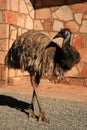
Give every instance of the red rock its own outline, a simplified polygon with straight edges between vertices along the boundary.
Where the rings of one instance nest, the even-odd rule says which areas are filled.
[[[17,35],[17,29],[11,32],[11,37],[10,38],[14,40],[16,39]]]
[[[28,81],[29,83],[29,76],[23,76],[19,77],[9,78],[9,85],[13,85],[11,86],[16,85],[22,85],[27,83]]]
[[[6,66],[2,66],[1,69],[2,74],[1,72],[1,78],[2,80],[6,80]]]
[[[55,12],[55,13],[58,18],[59,19],[64,21],[68,21],[73,19],[73,14],[71,9],[67,6],[62,6],[56,11]]]
[[[2,23],[2,11],[0,11],[0,23]]]
[[[37,30],[44,30],[43,25],[40,20],[34,20],[34,29]]]
[[[6,55],[6,51],[0,51],[0,64],[4,64],[4,60]]]
[[[0,40],[0,50],[5,50],[3,51],[8,50],[8,39],[2,39],[4,40]]]
[[[20,27],[24,27],[24,24],[25,18],[24,14],[18,13],[17,16],[17,25],[22,26]]]
[[[80,73],[81,73],[85,64],[85,63],[78,62],[80,63],[76,65],[78,66],[76,66],[79,72]]]
[[[6,12],[7,22],[9,24],[16,24],[16,17],[17,19],[16,14],[15,12],[8,11]]]
[[[52,18],[51,11],[49,8],[44,8],[46,9],[40,9],[36,10],[36,19],[45,19]]]
[[[9,10],[11,9],[11,2],[13,1],[9,0],[5,0],[7,1],[7,5],[6,9]]]
[[[33,29],[34,27],[33,26],[33,22],[32,18],[28,15],[26,15],[26,19],[27,20],[23,21],[23,25],[21,26],[24,26],[24,21],[25,23],[25,27],[29,29]]]
[[[45,20],[44,25],[44,29],[47,31],[52,31],[53,24],[53,20]]]
[[[64,28],[63,22],[56,20],[54,20],[53,26],[53,30],[56,31],[60,31],[61,28]]]
[[[25,0],[26,3],[29,3],[29,0]]]
[[[85,77],[87,77],[87,64],[85,64],[83,68],[82,73],[81,72],[80,76]]]
[[[16,11],[18,11],[19,5],[19,1],[17,0],[12,0],[11,3],[11,10]],[[22,10],[24,10],[23,7]]]
[[[78,76],[78,71],[76,67],[77,66],[74,67],[70,70],[65,73],[65,76],[70,76],[70,77],[74,76]]]
[[[53,12],[57,10],[59,7],[51,7],[51,11]]]
[[[87,20],[87,14],[84,14],[84,15],[83,19]]]
[[[0,0],[0,9],[3,10],[7,9],[7,0]]]
[[[7,18],[7,11],[2,11],[2,16],[0,15],[2,20],[1,23],[8,23]]]
[[[1,75],[2,72],[1,71],[1,64],[0,67],[0,81],[2,76]]]
[[[85,47],[87,47],[87,34],[85,37]]]
[[[9,30],[9,25],[7,24],[0,24],[0,36],[1,40],[3,38],[8,38]]]
[[[73,16],[75,16],[75,21],[79,24],[81,24],[83,15],[83,13],[77,13]]]
[[[85,44],[85,36],[82,34],[80,35],[76,38],[75,39],[73,43],[73,46],[76,48],[83,48]]]
[[[79,52],[81,57],[81,62],[82,62],[86,63],[87,61],[87,48],[81,48],[83,49],[78,49]]]
[[[71,31],[71,32],[75,33],[73,32],[78,32],[79,28],[78,24],[77,23],[73,21],[70,21],[66,23],[65,26],[65,27],[70,29]]]
[[[87,3],[83,3],[85,4],[78,4],[72,5],[72,8],[75,13],[79,12],[83,13],[81,12],[86,12],[87,10]]]
[[[15,74],[15,70],[13,69],[9,69],[9,77],[15,77],[16,75]]]
[[[80,32],[83,33],[87,33],[87,20],[83,20],[82,25],[80,29]]]
[[[21,0],[20,3],[20,12],[23,13],[28,14],[28,10],[26,4],[24,0]],[[15,2],[15,1],[14,0],[14,2]]]

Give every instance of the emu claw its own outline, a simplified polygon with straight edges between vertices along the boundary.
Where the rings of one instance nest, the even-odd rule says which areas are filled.
[[[47,117],[46,117],[44,112],[40,112],[38,121],[44,121],[48,123],[49,123],[49,121]]]
[[[28,111],[29,115],[27,116],[35,118],[34,109],[33,103],[32,105],[31,103],[29,110]]]
[[[29,109],[29,117],[31,117],[35,118],[35,115],[33,110],[31,109]]]

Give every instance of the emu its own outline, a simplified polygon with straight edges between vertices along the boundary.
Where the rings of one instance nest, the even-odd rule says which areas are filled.
[[[46,117],[44,112],[42,110],[37,93],[37,86],[39,85],[41,77],[43,77],[48,78],[48,79],[57,83],[64,78],[64,73],[69,70],[80,61],[80,55],[78,51],[73,47],[70,44],[71,36],[71,32],[69,29],[65,28],[66,29],[61,29],[58,33],[54,38],[62,37],[63,39],[62,47],[59,47],[59,45],[57,43],[53,42],[51,38],[47,35],[40,31],[30,30],[26,32],[20,36],[14,41],[5,58],[5,63],[9,68],[20,69],[23,71],[28,71],[30,75],[30,78],[31,84],[33,88],[33,93],[31,103],[31,107],[29,110],[29,117],[35,117],[34,110],[34,105],[35,97],[37,102],[39,110],[39,115],[38,119],[39,121],[42,120],[46,122],[49,122],[48,118]]]

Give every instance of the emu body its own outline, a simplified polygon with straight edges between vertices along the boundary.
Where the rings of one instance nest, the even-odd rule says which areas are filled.
[[[39,113],[39,120],[43,120],[47,122],[48,122],[48,120],[41,108],[38,97],[37,92],[37,86],[39,85],[41,77],[43,76],[49,79],[49,80],[53,80],[55,82],[59,82],[64,77],[64,73],[68,70],[69,70],[76,64],[80,61],[80,56],[77,50],[70,45],[70,43],[71,33],[69,29],[63,29],[53,38],[62,37],[63,37],[64,41],[63,39],[62,47],[61,48],[54,42],[52,40],[49,36],[43,33],[44,32],[36,31],[32,30],[25,33],[20,36],[13,42],[12,46],[9,50],[7,54],[5,59],[5,63],[9,68],[20,69],[23,71],[27,71],[31,74],[30,75],[31,84],[33,88],[33,94],[31,104],[31,108],[29,111],[29,116],[33,116],[34,118],[34,101],[36,96],[37,103],[39,108],[40,115]]]

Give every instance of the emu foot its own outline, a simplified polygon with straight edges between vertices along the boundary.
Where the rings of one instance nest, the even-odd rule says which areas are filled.
[[[49,121],[47,117],[46,117],[44,112],[40,112],[38,121],[44,121],[48,123],[49,123]]]
[[[27,116],[35,118],[34,109],[34,107],[32,103],[28,111],[29,115]]]
[[[35,115],[33,110],[31,109],[27,110],[29,111],[29,117],[31,117],[35,118]]]

